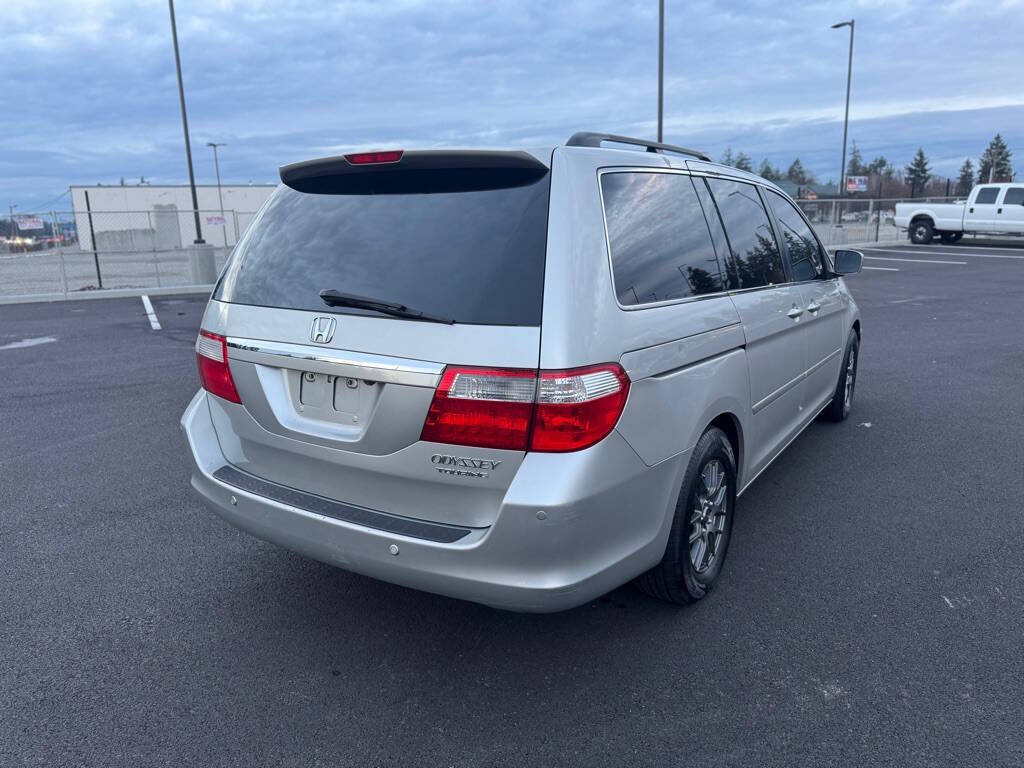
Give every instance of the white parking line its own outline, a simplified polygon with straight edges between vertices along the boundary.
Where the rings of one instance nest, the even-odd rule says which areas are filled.
[[[866,259],[899,262],[920,263],[936,264],[957,265],[967,265],[968,262],[954,261],[931,260],[882,257],[864,255],[864,259]]]
[[[953,255],[948,251],[942,251],[936,250],[930,251],[920,250],[916,248],[894,249],[876,248],[871,247],[863,249],[866,252],[880,252],[910,254],[919,254],[929,256],[942,256]],[[968,252],[961,250],[954,255],[960,256],[965,256],[989,258],[1012,259],[1024,260],[1024,255],[1015,255],[988,253],[981,253],[977,251]]]
[[[161,326],[148,296],[142,294],[141,299],[151,326],[153,330],[161,330]]]
[[[51,343],[57,341],[57,337],[48,336],[46,337],[36,337],[23,339],[19,341],[10,343],[0,346],[0,350],[15,349],[35,346],[42,344]]]
[[[971,248],[981,250],[1009,251],[1019,253],[1024,252],[1024,247],[1010,247],[990,246],[973,244],[969,241],[964,241],[959,243],[943,245],[942,248],[961,249]]]
[[[875,267],[865,266],[861,268],[865,270],[888,271],[901,271],[897,268]]]

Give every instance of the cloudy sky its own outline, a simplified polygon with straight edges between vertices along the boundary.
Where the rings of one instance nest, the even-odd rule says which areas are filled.
[[[361,147],[555,144],[581,128],[653,137],[656,127],[657,0],[394,0],[326,2],[178,0],[176,8],[197,181],[211,183],[215,173],[207,141],[226,142],[220,162],[224,182],[272,182],[281,163]],[[1019,47],[1024,36],[1024,0],[792,2],[666,0],[666,140],[697,147],[719,157],[727,146],[786,165],[796,155],[823,180],[839,176],[848,31],[828,29],[832,22],[857,17],[850,133],[869,158],[880,153],[902,165],[921,144],[938,172],[953,174],[967,155],[976,158],[998,130],[1009,142],[1019,174],[1024,170],[1024,85]],[[4,0],[0,9],[0,208],[59,208],[68,184],[134,182],[142,175],[154,183],[181,183],[187,179],[166,1]]]

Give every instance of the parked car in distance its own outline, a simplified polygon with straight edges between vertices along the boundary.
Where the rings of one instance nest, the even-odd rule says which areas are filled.
[[[911,242],[918,244],[930,243],[937,234],[944,243],[954,243],[960,240],[964,234],[1019,235],[1024,234],[1024,183],[976,184],[966,201],[947,203],[897,203],[894,224],[898,227],[908,230]]]
[[[551,611],[575,607],[631,580],[658,598],[683,604],[703,598],[719,577],[731,538],[736,499],[818,414],[839,422],[850,413],[857,373],[862,321],[842,276],[860,271],[862,254],[844,249],[829,256],[798,207],[771,182],[682,148],[604,134],[578,133],[561,146],[536,151],[444,150],[362,152],[284,166],[279,185],[235,248],[206,308],[196,346],[201,385],[181,419],[193,462],[192,485],[209,509],[241,529],[314,558],[394,583],[514,610]]]

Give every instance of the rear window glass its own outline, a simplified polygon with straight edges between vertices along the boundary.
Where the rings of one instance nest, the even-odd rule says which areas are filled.
[[[535,326],[540,325],[550,176],[546,174],[538,181],[523,186],[475,191],[407,194],[309,194],[280,185],[234,252],[214,297],[225,302],[264,306],[384,317],[369,310],[326,306],[318,295],[324,289],[403,304],[412,309],[470,324]]]
[[[628,306],[671,300],[722,291],[722,279],[714,247],[702,209],[690,177],[682,174],[649,172],[614,172],[602,175],[601,181],[615,288],[619,303]]]
[[[1024,187],[1015,187],[1013,188],[1008,188],[1004,198],[1004,205],[1017,205],[1024,204]]]
[[[731,258],[726,266],[730,289],[744,289],[783,283],[787,281],[777,242],[767,213],[755,187],[750,184],[722,179],[707,179],[722,219],[731,247]]]

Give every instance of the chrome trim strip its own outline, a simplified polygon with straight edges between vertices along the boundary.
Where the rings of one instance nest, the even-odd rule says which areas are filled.
[[[437,386],[445,366],[439,363],[321,347],[234,337],[228,337],[226,341],[230,359],[277,367],[371,380],[375,381],[433,388]]]
[[[836,349],[824,358],[803,372],[799,375],[756,403],[752,407],[752,413],[756,414],[761,410],[769,405],[788,391],[794,386],[807,378],[814,372],[820,368],[841,352],[841,349]]]
[[[805,376],[809,377],[813,373],[843,351],[838,348],[830,353],[824,358],[812,366],[806,371]]]

